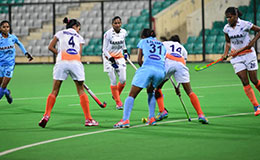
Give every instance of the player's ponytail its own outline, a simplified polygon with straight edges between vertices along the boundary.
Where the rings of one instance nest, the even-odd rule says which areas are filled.
[[[180,39],[178,35],[174,35],[168,40],[175,42],[181,43]]]
[[[63,23],[67,24],[66,25],[66,29],[71,28],[75,25],[78,27],[79,25],[80,27],[80,22],[75,19],[68,19],[66,16],[63,20]]]
[[[147,28],[144,28],[141,33],[141,37],[144,38],[152,37],[156,37],[155,31]]]

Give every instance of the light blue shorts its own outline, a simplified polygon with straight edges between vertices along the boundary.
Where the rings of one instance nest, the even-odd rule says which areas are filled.
[[[6,65],[2,64],[4,65],[0,65],[0,77],[5,77],[12,78],[14,67],[14,65]]]
[[[151,82],[154,88],[155,88],[164,80],[165,74],[165,70],[163,69],[152,66],[143,66],[137,70],[132,81],[132,85],[142,88],[146,88],[148,87]]]

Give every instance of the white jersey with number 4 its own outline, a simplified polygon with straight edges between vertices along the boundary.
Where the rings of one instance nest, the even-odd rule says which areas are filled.
[[[85,43],[83,38],[75,30],[71,28],[63,30],[62,30],[56,33],[55,36],[58,40],[59,41],[58,48],[58,53],[56,61],[58,62],[61,61],[65,60],[70,61],[80,61],[80,56],[81,58],[80,51],[80,44],[84,44]]]
[[[242,20],[238,18],[237,23],[234,29],[233,27],[232,27],[228,24],[226,24],[223,30],[225,34],[226,33],[229,36],[231,44],[231,49],[233,50],[237,50],[242,48],[248,45],[250,41],[249,32],[253,25],[251,22]]]
[[[104,55],[108,58],[113,57],[116,59],[124,57],[123,56],[123,50],[127,49],[126,48],[125,39],[127,35],[127,34],[126,30],[121,28],[119,33],[116,33],[113,28],[111,28],[104,34],[103,51]]]

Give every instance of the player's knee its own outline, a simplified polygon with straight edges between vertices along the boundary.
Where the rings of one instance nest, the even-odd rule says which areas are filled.
[[[160,91],[156,89],[155,92],[155,98],[157,99],[163,96]]]
[[[121,84],[125,84],[126,80],[127,79],[119,79],[119,81]]]

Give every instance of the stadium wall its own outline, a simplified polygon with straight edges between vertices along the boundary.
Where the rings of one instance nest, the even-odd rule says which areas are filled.
[[[186,20],[187,16],[191,14],[195,11],[197,10],[201,10],[201,0],[179,0],[166,9],[154,16],[155,24],[155,29],[157,34],[157,38],[164,37],[168,38],[172,35],[177,33],[180,37],[182,42],[186,42],[187,36],[187,32],[186,28],[187,28],[186,24]],[[213,0],[205,0],[205,4],[206,4],[212,1]],[[197,27],[200,28],[201,30],[201,27]]]
[[[250,1],[251,0],[219,0],[215,1],[212,1],[206,4],[205,2],[205,28],[209,28],[208,29],[212,28],[213,22],[216,21],[223,21],[224,19],[224,13],[227,7],[228,7],[232,6],[237,7],[241,5],[249,5]],[[202,28],[202,20],[201,11],[202,10],[198,9],[195,11],[187,16],[187,26],[186,24],[187,30],[187,37],[190,36],[198,36]]]

